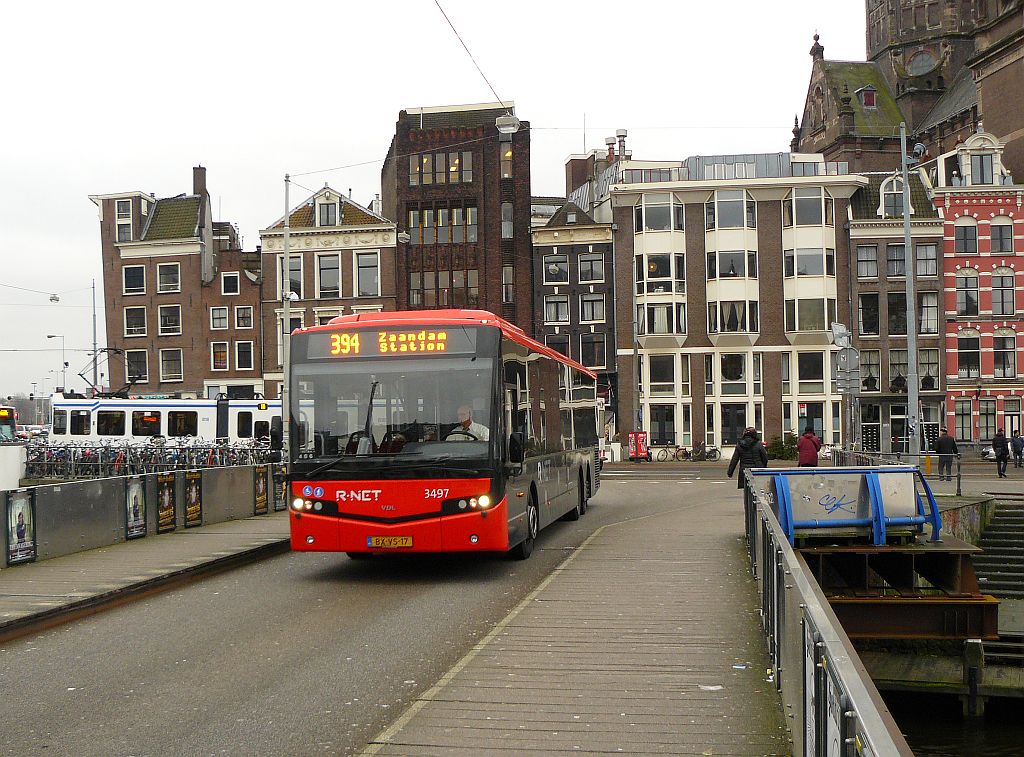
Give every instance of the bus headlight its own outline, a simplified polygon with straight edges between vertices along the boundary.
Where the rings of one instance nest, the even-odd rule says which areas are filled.
[[[470,507],[476,509],[487,509],[491,503],[491,498],[486,494],[479,497],[472,497],[469,501]]]
[[[292,503],[292,507],[297,511],[301,511],[303,507],[303,500],[300,498],[295,498]]]

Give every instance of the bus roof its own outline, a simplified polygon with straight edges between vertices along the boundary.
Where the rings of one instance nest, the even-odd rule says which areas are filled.
[[[519,327],[489,311],[474,309],[433,309],[429,310],[387,311],[360,313],[335,317],[326,324],[301,328],[298,333],[369,327],[406,327],[416,325],[468,325],[491,326],[499,328],[506,337],[522,345],[572,367],[596,379],[596,373],[570,358],[531,338]]]

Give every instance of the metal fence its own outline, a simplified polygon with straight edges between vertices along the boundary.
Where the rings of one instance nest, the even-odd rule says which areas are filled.
[[[209,468],[242,465],[266,464],[275,461],[277,454],[266,445],[254,443],[220,444],[199,440],[185,443],[111,444],[32,444],[27,447],[25,479],[54,479],[67,480],[137,475],[178,470]]]
[[[912,756],[912,752],[860,660],[857,653],[800,554],[793,549],[768,503],[761,500],[750,472],[746,470],[744,499],[746,535],[751,563],[761,599],[761,618],[773,666],[772,679],[793,719],[793,754],[806,756],[855,754],[860,755]]]
[[[942,475],[940,455],[926,452],[918,454],[900,453],[874,453],[846,450],[836,448],[831,451],[831,458],[834,465],[846,467],[866,467],[896,465],[915,465],[921,468],[923,473],[929,477]],[[961,454],[951,456],[950,462],[950,476],[956,480],[956,496],[962,496],[961,477]]]

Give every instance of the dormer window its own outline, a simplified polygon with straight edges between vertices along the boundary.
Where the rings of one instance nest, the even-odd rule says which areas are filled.
[[[577,220],[577,214],[574,212],[567,212],[567,225],[576,224]]]
[[[328,203],[324,202],[319,204],[319,226],[324,227],[337,225],[337,204],[332,202]]]
[[[994,183],[993,174],[993,154],[973,154],[971,157],[971,184],[976,185],[988,185]]]
[[[882,183],[880,190],[880,205],[877,212],[881,218],[903,218],[903,180],[897,176],[888,179]],[[912,216],[914,212],[912,205],[907,211]]]
[[[876,91],[874,87],[869,85],[858,90],[856,94],[858,95],[862,107],[875,109],[877,107],[876,96]]]

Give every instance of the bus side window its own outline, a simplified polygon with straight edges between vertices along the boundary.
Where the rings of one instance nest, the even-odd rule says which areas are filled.
[[[124,411],[97,411],[97,434],[101,436],[124,436],[126,425],[126,415]]]
[[[153,412],[141,411],[134,411],[132,414],[132,436],[160,436],[161,413],[158,411]]]
[[[196,436],[198,432],[198,414],[194,411],[172,411],[168,413],[168,435],[174,437]]]
[[[254,436],[258,439],[269,439],[270,433],[270,421],[256,421],[254,425]]]
[[[253,416],[252,412],[246,411],[240,411],[237,416],[237,421],[236,436],[239,438],[251,438],[253,435]]]
[[[65,435],[67,432],[67,410],[53,410],[53,431],[54,435]]]
[[[71,435],[88,435],[91,431],[91,413],[87,410],[73,410],[71,413]]]

